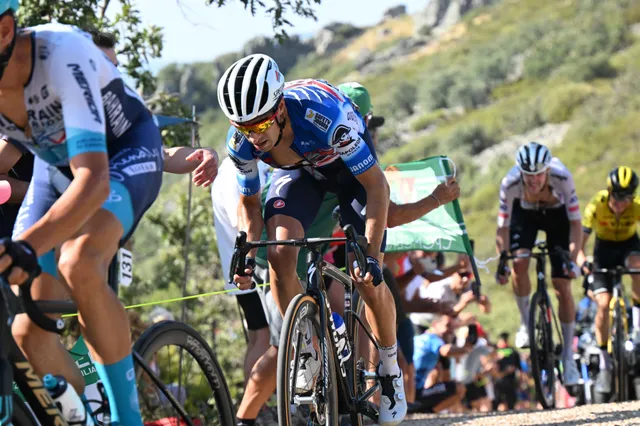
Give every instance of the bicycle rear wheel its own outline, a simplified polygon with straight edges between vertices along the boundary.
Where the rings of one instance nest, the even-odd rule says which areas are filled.
[[[618,398],[618,402],[626,402],[629,398],[628,392],[629,388],[627,361],[625,349],[626,334],[624,328],[623,311],[618,299],[614,308],[612,330],[612,346],[615,380],[616,385],[615,390]]]
[[[194,425],[214,425],[231,426],[235,425],[235,416],[229,391],[224,376],[212,350],[203,338],[193,329],[184,323],[173,321],[162,321],[147,329],[135,343],[133,350],[141,356],[145,363],[162,381],[171,395],[184,409]],[[144,421],[167,421],[181,425],[185,424],[180,417],[169,396],[158,387],[141,365],[136,364],[136,373],[140,405]]]
[[[288,426],[298,424],[302,415],[304,424],[337,426],[339,415],[336,363],[332,344],[328,338],[329,334],[325,329],[325,339],[321,339],[319,315],[319,307],[311,295],[299,294],[291,301],[284,317],[279,346],[277,372],[277,394],[279,426]],[[308,392],[301,393],[296,390],[296,375],[303,335],[306,327],[312,335],[312,340],[318,340],[317,355],[321,363],[321,367],[314,382]]]
[[[544,294],[536,292],[533,295],[530,306],[529,319],[529,329],[532,371],[535,383],[536,393],[536,397],[544,409],[555,408],[555,391],[556,373],[554,368],[556,363],[555,347],[553,342],[551,308],[548,298]]]

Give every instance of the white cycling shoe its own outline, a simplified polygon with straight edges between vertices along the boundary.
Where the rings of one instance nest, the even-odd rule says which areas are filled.
[[[573,359],[573,357],[570,359],[563,359],[563,367],[564,383],[563,383],[565,387],[578,385],[580,381],[581,377],[580,373],[577,368],[576,363]]]
[[[402,422],[407,413],[407,403],[404,391],[404,385],[402,371],[396,376],[378,376],[381,387],[381,397],[379,411],[379,424],[382,426],[393,426]]]
[[[530,339],[527,327],[525,325],[521,325],[521,326],[517,333],[516,332],[515,340],[515,344],[517,348],[521,349],[530,347]]]
[[[301,393],[306,393],[312,390],[314,384],[321,367],[321,363],[319,359],[318,352],[314,350],[314,353],[308,352],[302,352],[299,357],[299,364],[296,379],[296,392]],[[291,373],[293,372],[293,368],[291,366]],[[293,359],[290,363],[294,363]]]

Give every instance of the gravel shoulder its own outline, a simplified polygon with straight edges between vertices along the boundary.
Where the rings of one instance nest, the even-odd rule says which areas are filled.
[[[561,409],[549,411],[511,412],[497,412],[482,414],[444,415],[412,415],[401,425],[414,426],[474,425],[483,426],[504,426],[508,425],[521,426],[530,425],[543,426],[576,425],[574,426],[595,425],[617,426],[622,425],[640,425],[640,401],[633,402],[589,405],[567,409]]]

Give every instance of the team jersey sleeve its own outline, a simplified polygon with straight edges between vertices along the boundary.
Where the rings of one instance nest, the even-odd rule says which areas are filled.
[[[98,69],[100,50],[89,40],[79,34],[64,39],[65,43],[61,43],[52,50],[49,63],[49,89],[59,97],[62,108],[66,138],[67,152],[69,160],[80,154],[92,152],[107,152],[106,137],[106,124],[104,113]]]
[[[592,233],[593,227],[593,222],[596,217],[596,213],[597,205],[600,195],[595,195],[590,201],[587,205],[584,212],[584,216],[582,218],[582,223],[583,231],[588,234]]]
[[[228,130],[226,146],[228,155],[235,165],[237,182],[241,193],[246,196],[256,195],[260,190],[260,179],[257,160],[254,156],[250,144],[243,135],[232,127]]]
[[[507,175],[502,181],[500,186],[499,199],[499,209],[497,221],[498,228],[507,227],[510,225],[511,215],[513,205],[514,197],[514,192],[512,188],[510,188],[510,181]]]
[[[564,195],[567,213],[568,217],[570,221],[580,221],[581,217],[579,202],[576,192],[575,187],[574,181],[571,174],[568,173],[565,185],[563,185],[564,191]]]
[[[329,137],[329,143],[349,169],[356,176],[365,172],[376,164],[376,159],[371,149],[361,136],[360,132],[362,123],[358,116],[350,105],[346,105],[337,116],[332,128],[328,133]]]

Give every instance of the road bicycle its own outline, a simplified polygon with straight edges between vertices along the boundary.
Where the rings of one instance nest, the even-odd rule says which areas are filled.
[[[597,276],[597,274],[606,275],[606,280],[612,280],[613,284],[611,300],[609,304],[609,330],[608,351],[613,362],[613,377],[614,385],[610,394],[602,394],[596,391],[595,394],[595,402],[609,402],[612,398],[620,402],[628,401],[630,386],[629,377],[628,354],[629,350],[633,350],[633,346],[627,348],[629,339],[629,333],[627,307],[625,301],[622,280],[622,275],[629,275],[640,274],[640,269],[629,269],[619,265],[614,268],[593,268],[590,273]]]
[[[279,346],[277,374],[277,392],[279,424],[288,426],[296,423],[303,416],[308,424],[338,425],[339,414],[349,415],[351,425],[363,425],[365,416],[378,423],[378,407],[369,400],[379,388],[377,373],[368,371],[367,358],[359,354],[358,336],[362,331],[366,334],[374,346],[378,347],[371,333],[361,318],[364,304],[354,289],[354,283],[350,276],[323,260],[320,248],[327,243],[345,242],[354,254],[362,275],[366,272],[366,261],[364,253],[367,243],[366,238],[358,235],[350,224],[344,228],[345,237],[331,238],[308,238],[285,240],[248,242],[246,233],[240,232],[236,238],[229,279],[232,283],[234,271],[245,271],[246,254],[254,248],[274,245],[303,247],[309,250],[307,258],[307,289],[292,299],[284,318]],[[300,362],[301,346],[305,328],[312,333],[316,342],[321,368],[309,392],[300,392],[295,389],[295,381]],[[344,321],[347,330],[344,336],[339,336],[333,318],[325,286],[325,279],[332,279],[335,285],[339,284],[345,287],[344,306]]]
[[[235,426],[235,417],[229,392],[224,376],[213,352],[203,337],[188,325],[175,321],[161,321],[147,329],[133,345],[133,355],[142,417],[146,425],[168,425],[193,426],[214,425]],[[29,426],[33,425],[54,426],[67,425],[40,379],[15,343],[11,333],[11,324],[17,314],[26,313],[36,325],[47,331],[60,334],[66,328],[63,319],[53,319],[44,314],[68,314],[77,312],[75,303],[67,301],[33,301],[31,294],[32,276],[25,285],[20,286],[19,296],[15,295],[4,278],[0,278],[0,374],[0,425]],[[97,424],[107,426],[109,409],[106,397],[99,401],[100,408],[93,414]],[[112,263],[109,276],[109,285],[117,291],[117,277]],[[200,370],[195,373],[191,369],[195,366]],[[13,380],[18,392],[13,391]]]
[[[561,328],[547,290],[546,275],[546,258],[552,256],[561,256],[566,265],[570,263],[567,252],[559,249],[549,250],[545,241],[537,241],[533,249],[529,252],[512,255],[505,254],[501,256],[498,266],[498,274],[502,274],[505,269],[508,260],[530,258],[536,259],[536,266],[537,288],[532,297],[530,304],[528,331],[530,338],[530,345],[532,369],[532,373],[535,383],[536,397],[544,409],[555,408],[555,399],[556,379],[563,383],[562,370],[560,361],[563,345]]]

